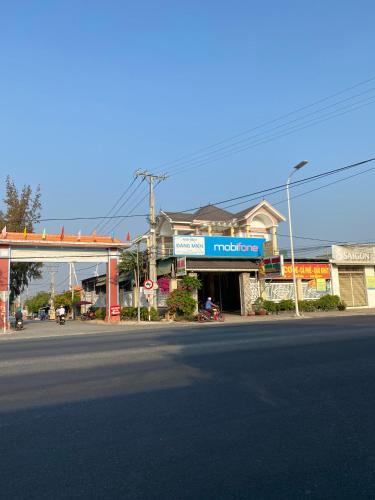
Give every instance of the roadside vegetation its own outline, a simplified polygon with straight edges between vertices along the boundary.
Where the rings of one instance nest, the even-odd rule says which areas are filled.
[[[346,304],[336,295],[325,295],[316,300],[304,300],[298,301],[299,310],[302,312],[327,311],[338,310],[342,311],[346,309]],[[254,302],[254,310],[256,314],[278,314],[285,311],[293,311],[295,308],[295,302],[291,299],[286,299],[279,302],[272,301],[264,299],[260,297]]]

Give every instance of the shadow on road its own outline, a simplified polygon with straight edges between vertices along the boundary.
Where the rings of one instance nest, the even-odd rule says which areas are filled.
[[[373,391],[375,342],[365,322],[343,332],[344,324],[338,324],[335,331],[331,323],[311,324],[303,334],[295,322],[276,333],[265,329],[250,333],[243,325],[232,330],[208,329],[198,338],[193,330],[172,336],[168,333],[147,334],[141,339],[112,335],[107,338],[95,337],[24,342],[20,351],[13,342],[6,345],[11,359],[3,351],[0,358],[1,400],[2,497],[15,499],[68,498],[187,499],[264,499],[317,498],[372,498],[374,453],[373,421],[375,417]]]

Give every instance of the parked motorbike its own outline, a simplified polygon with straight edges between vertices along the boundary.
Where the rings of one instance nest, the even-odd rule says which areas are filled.
[[[198,319],[198,322],[202,323],[212,321],[224,322],[225,321],[225,317],[223,313],[218,309],[214,308],[211,312],[203,309],[199,311],[197,319]]]
[[[95,318],[95,313],[93,311],[89,311],[85,313],[83,313],[81,314],[80,319],[83,321],[90,320],[94,320]]]

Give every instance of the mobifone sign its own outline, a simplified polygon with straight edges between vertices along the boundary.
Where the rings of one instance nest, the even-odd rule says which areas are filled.
[[[254,258],[263,256],[263,248],[264,238],[258,238],[222,237],[198,236],[175,236],[173,239],[173,250],[175,256],[186,256],[223,257],[239,257]]]

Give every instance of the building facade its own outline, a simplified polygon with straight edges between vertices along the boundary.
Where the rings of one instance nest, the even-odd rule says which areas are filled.
[[[273,252],[277,252],[277,228],[280,222],[285,221],[284,216],[265,200],[234,214],[211,204],[192,213],[161,211],[157,219],[158,265],[158,275],[169,275],[176,278],[182,268],[184,273],[194,273],[201,279],[203,286],[198,295],[198,299],[201,303],[209,296],[225,310],[245,314],[250,310],[258,292],[258,266],[263,254],[263,245],[266,241],[272,247]]]
[[[342,300],[346,303],[348,307],[375,307],[375,245],[333,245],[331,262],[332,268],[332,281],[333,293],[340,296]]]

